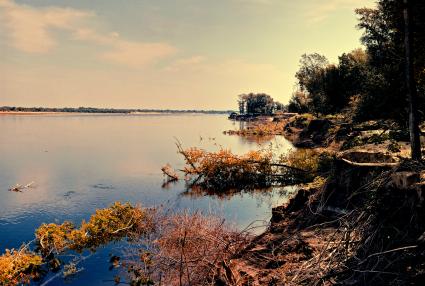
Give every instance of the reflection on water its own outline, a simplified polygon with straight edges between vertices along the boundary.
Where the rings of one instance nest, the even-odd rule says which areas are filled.
[[[229,148],[239,155],[250,150],[264,147],[240,137],[223,135],[222,131],[233,129],[235,124],[222,115],[36,115],[34,116],[0,116],[0,195],[0,252],[6,248],[19,247],[22,242],[33,240],[34,229],[44,222],[60,222],[67,220],[78,222],[89,217],[97,208],[103,208],[118,200],[141,203],[145,206],[163,205],[170,209],[186,209],[217,213],[236,223],[242,229],[254,220],[267,220],[271,213],[271,206],[281,203],[287,198],[282,190],[275,189],[264,192],[250,192],[233,194],[224,197],[197,195],[187,195],[183,181],[169,184],[166,189],[161,188],[164,181],[160,168],[168,162],[177,169],[183,167],[183,160],[177,152],[174,138],[179,138],[184,147],[197,146],[213,151],[221,147]],[[82,280],[87,285],[112,284],[102,282],[105,277],[113,277],[107,268],[108,254],[112,252],[117,245],[112,245],[101,249],[84,262],[83,266],[87,271],[80,272],[78,280],[67,281],[67,285],[80,285]],[[291,146],[283,137],[276,137],[271,141],[280,153],[286,152]],[[19,184],[23,185],[35,181],[33,186],[20,192],[9,192],[9,187]],[[56,278],[50,285],[61,285],[65,282]]]
[[[270,187],[266,189],[249,189],[241,191],[240,190],[232,189],[224,191],[218,191],[206,189],[198,185],[194,185],[189,189],[180,193],[180,196],[188,197],[194,199],[198,199],[207,196],[219,199],[220,200],[231,200],[234,196],[243,195],[248,195],[256,199],[257,202],[263,203],[271,206],[274,205],[275,196],[279,196],[285,198],[289,197],[296,189],[296,186],[276,187]]]
[[[277,134],[281,134],[283,130],[283,122],[274,122],[259,120],[238,121],[234,120],[233,129],[225,130],[224,133],[231,136],[237,136],[244,141],[252,143],[263,144],[271,141],[275,139]],[[261,135],[257,134],[261,132]]]

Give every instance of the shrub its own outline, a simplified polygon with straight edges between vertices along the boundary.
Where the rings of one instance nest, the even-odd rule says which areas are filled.
[[[226,265],[232,256],[248,242],[249,238],[248,234],[236,231],[220,217],[212,215],[203,215],[198,212],[192,213],[185,212],[177,214],[158,215],[155,220],[157,227],[153,236],[148,241],[143,237],[135,236],[140,240],[134,240],[138,245],[129,251],[125,263],[132,285],[153,285],[157,282],[161,285],[208,285],[217,278],[221,278],[228,282],[230,277],[224,276],[219,272],[220,266]]]
[[[26,246],[22,246],[19,250],[11,250],[7,249],[5,253],[0,256],[0,284],[9,286],[21,284],[29,284],[32,279],[38,277],[38,269],[42,264],[42,258],[38,255],[28,250]]]
[[[40,247],[42,254],[47,256],[52,253],[59,254],[66,250],[72,250],[81,251],[85,249],[93,249],[101,245],[112,241],[121,239],[126,236],[129,232],[136,228],[139,229],[143,228],[147,233],[153,227],[150,222],[149,216],[146,211],[138,207],[134,207],[128,203],[124,204],[117,202],[110,207],[98,210],[90,218],[89,222],[82,221],[80,228],[76,228],[72,223],[68,222],[61,224],[42,224],[36,231],[36,239]]]
[[[272,153],[267,151],[251,151],[244,155],[240,156],[233,154],[230,150],[222,149],[216,152],[209,152],[195,147],[184,150],[178,145],[179,151],[184,157],[186,162],[183,172],[187,175],[185,176],[190,185],[199,185],[207,189],[225,190],[233,188],[256,187],[264,187],[269,186],[272,182],[272,176],[274,172],[272,168]],[[195,179],[191,182],[189,182],[191,179]]]

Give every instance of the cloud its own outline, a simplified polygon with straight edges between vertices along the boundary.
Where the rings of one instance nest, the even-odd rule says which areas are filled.
[[[161,59],[172,55],[176,52],[176,48],[170,45],[163,43],[142,43],[123,41],[117,41],[114,45],[114,49],[110,51],[101,53],[99,54],[99,58],[103,59],[110,62],[115,63],[136,67],[149,65]]]
[[[72,35],[72,40],[85,42],[89,44],[94,44],[102,46],[97,55],[98,59],[105,62],[133,67],[143,67],[153,64],[159,60],[175,53],[177,49],[169,44],[165,43],[154,43],[135,41],[130,41],[125,39],[121,39],[117,32],[109,32],[107,33],[98,31],[90,21],[96,21],[96,15],[91,12],[69,8],[55,7],[49,7],[37,8],[26,5],[18,4],[11,0],[0,0],[0,25],[4,27],[9,44],[22,52],[40,54],[47,53],[60,44],[56,31]]]
[[[374,5],[374,1],[370,0],[329,0],[325,1],[321,0],[313,0],[311,5],[307,6],[306,10],[305,15],[309,23],[314,24],[319,23],[327,19],[333,13],[342,9],[349,9],[353,10],[356,8],[367,5],[369,6]]]
[[[112,32],[106,35],[99,33],[92,29],[83,28],[74,31],[73,36],[75,40],[86,41],[101,45],[108,47],[107,51],[98,52],[98,59],[112,63],[124,65],[132,67],[143,67],[152,64],[161,59],[172,55],[178,52],[176,48],[166,43],[148,43],[129,41],[120,38],[119,33],[115,32]]]
[[[164,69],[166,71],[172,72],[176,72],[187,69],[191,69],[198,68],[202,66],[201,64],[205,62],[207,58],[197,55],[199,56],[193,56],[188,58],[184,58],[176,60]]]
[[[32,8],[26,5],[20,5],[8,0],[0,0],[1,22],[5,27],[12,46],[22,51],[29,53],[46,53],[57,45],[53,32],[54,29],[71,30],[83,20],[91,15],[91,13],[76,10],[68,8],[60,8],[52,7],[37,9]]]

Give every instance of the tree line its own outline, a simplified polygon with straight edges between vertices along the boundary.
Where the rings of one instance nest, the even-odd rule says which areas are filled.
[[[376,8],[360,8],[355,10],[359,21],[357,27],[363,31],[361,41],[366,49],[359,49],[340,55],[337,64],[330,64],[326,57],[317,53],[311,54],[305,54],[301,57],[299,70],[296,74],[298,88],[289,102],[288,111],[293,112],[310,112],[316,114],[331,114],[346,111],[352,112],[354,119],[360,120],[377,119],[395,119],[406,124],[409,113],[408,87],[406,83],[407,67],[406,56],[406,33],[411,30],[411,52],[413,65],[412,74],[416,86],[414,90],[420,98],[415,102],[421,116],[425,110],[425,8],[425,1],[417,0],[378,0]],[[408,3],[410,7],[410,27],[406,23],[405,14]]]

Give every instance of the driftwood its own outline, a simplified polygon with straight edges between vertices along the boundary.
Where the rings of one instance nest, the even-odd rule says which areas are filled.
[[[177,174],[169,164],[167,164],[161,168],[162,173],[168,177],[168,181],[177,181],[179,178]]]
[[[364,167],[395,167],[399,166],[399,163],[397,162],[366,162],[368,163],[362,162],[354,162],[344,158],[341,158],[341,160],[348,164],[353,166]]]
[[[22,192],[22,190],[30,188],[33,186],[34,182],[31,182],[25,185],[16,184],[16,185],[8,189],[9,191],[18,192]]]

